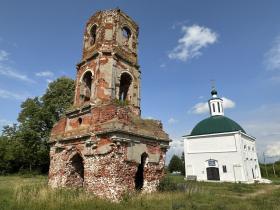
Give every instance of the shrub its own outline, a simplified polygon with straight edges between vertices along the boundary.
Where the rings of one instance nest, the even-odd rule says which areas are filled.
[[[165,176],[160,182],[158,188],[158,190],[163,192],[164,191],[176,191],[177,189],[177,185],[174,181],[173,182],[169,176]]]

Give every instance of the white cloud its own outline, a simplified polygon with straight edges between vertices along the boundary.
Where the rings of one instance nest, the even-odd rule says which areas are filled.
[[[160,66],[160,68],[165,68],[166,66],[166,64],[162,63]]]
[[[199,114],[203,114],[209,112],[209,109],[208,102],[202,102],[195,104],[191,110],[190,109],[190,113]],[[230,99],[226,98],[227,97],[222,97],[223,103],[223,108],[226,109],[234,108],[235,106],[235,102]]]
[[[267,155],[272,157],[275,156],[280,156],[280,140],[279,138],[279,142],[275,142],[269,145],[267,145],[266,155],[267,153]]]
[[[178,40],[178,44],[167,56],[171,59],[175,59],[183,61],[186,61],[192,58],[200,56],[202,54],[200,51],[201,49],[206,47],[211,44],[213,44],[217,41],[218,37],[218,33],[214,32],[209,28],[197,25],[194,25],[190,26],[182,26],[181,30],[185,34]]]
[[[0,98],[9,99],[22,100],[24,100],[30,95],[26,94],[19,94],[15,93],[2,89],[0,89]]]
[[[46,81],[48,84],[54,81],[51,79],[46,79]]]
[[[177,137],[172,137],[172,142],[168,145],[171,147],[169,148],[167,153],[166,156],[166,163],[167,165],[174,154],[179,155],[177,156],[181,157],[181,155],[184,149],[184,143],[182,139],[183,138]]]
[[[153,120],[155,118],[151,116],[148,116],[143,118],[146,119]]]
[[[10,68],[11,67],[5,66],[0,64],[0,75],[2,75],[13,78],[23,81],[31,83],[35,83],[35,81],[27,77],[29,76],[22,74],[21,74],[17,72]]]
[[[184,144],[182,139],[177,139],[173,140],[170,144],[170,148],[183,149]]]
[[[174,124],[178,122],[179,121],[171,117],[172,118],[168,119],[168,123],[170,124]]]
[[[235,106],[235,102],[230,99],[226,98],[227,97],[222,97],[223,103],[223,105],[224,109],[228,109],[236,107]]]
[[[194,106],[192,109],[191,113],[198,114],[203,114],[209,112],[209,107],[207,102],[203,103],[205,102],[200,102],[202,103],[198,103],[195,105]]]
[[[274,40],[272,48],[265,54],[265,64],[267,69],[270,70],[280,70],[280,36],[279,36]]]
[[[40,72],[37,72],[35,75],[39,77],[53,77],[54,75],[54,73],[50,71],[44,71]]]
[[[2,128],[4,126],[8,125],[12,125],[13,123],[11,121],[4,119],[0,119],[0,128]],[[1,134],[1,129],[0,132]]]
[[[0,61],[4,61],[9,59],[8,58],[9,53],[4,50],[0,50]]]
[[[274,149],[272,148],[277,148],[277,146],[280,141],[280,103],[276,104],[266,104],[256,109],[252,109],[252,110],[246,113],[246,118],[251,120],[247,120],[239,123],[245,130],[249,135],[256,137],[257,149],[258,154],[262,154],[263,152],[268,153],[267,155],[271,156],[275,154]],[[261,156],[261,162],[263,159]]]

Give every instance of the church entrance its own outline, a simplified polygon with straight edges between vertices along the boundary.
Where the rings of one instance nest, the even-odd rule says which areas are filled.
[[[144,168],[146,161],[147,157],[148,157],[147,153],[143,153],[141,156],[141,162],[138,166],[138,167],[135,177],[135,189],[138,190],[142,190],[144,182]]]
[[[66,184],[66,186],[75,187],[83,187],[84,177],[84,169],[83,158],[77,153],[72,157],[67,165],[68,165],[66,173],[68,173]]]
[[[220,168],[214,167],[209,167],[206,169],[207,173],[207,179],[210,180],[220,180],[219,169]]]

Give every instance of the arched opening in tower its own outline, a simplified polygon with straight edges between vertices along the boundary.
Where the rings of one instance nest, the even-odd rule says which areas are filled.
[[[122,28],[122,34],[125,40],[125,41],[129,40],[129,39],[131,36],[131,32],[129,28],[125,26]]]
[[[147,153],[143,153],[141,156],[141,162],[138,166],[138,167],[135,177],[135,189],[139,191],[140,190],[142,190],[144,182],[144,168],[148,155]]]
[[[93,45],[95,44],[96,40],[97,25],[94,24],[91,28],[90,30],[90,34],[91,38],[90,44]]]
[[[83,158],[77,153],[71,158],[68,164],[68,168],[67,166],[68,171],[67,172],[68,174],[66,182],[66,186],[73,187],[83,187],[84,177],[84,167]]]
[[[123,73],[121,76],[120,81],[119,96],[119,100],[122,101],[128,100],[128,94],[129,88],[130,86],[132,81],[132,77],[127,73]]]
[[[85,73],[82,79],[80,90],[80,95],[82,102],[85,102],[90,100],[91,94],[92,78],[92,73],[89,71]]]

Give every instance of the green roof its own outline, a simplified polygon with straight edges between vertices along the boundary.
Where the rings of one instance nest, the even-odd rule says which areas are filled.
[[[224,116],[212,116],[210,117],[205,119],[199,122],[193,129],[190,135],[191,136],[202,135],[207,134],[222,133],[229,132],[240,131],[244,133],[246,133],[244,129],[238,124],[234,121]]]

